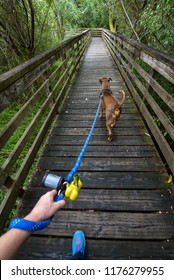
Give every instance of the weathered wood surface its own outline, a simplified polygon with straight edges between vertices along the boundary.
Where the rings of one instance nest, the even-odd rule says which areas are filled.
[[[77,200],[73,202],[67,201],[65,208],[56,214],[51,224],[47,228],[31,237],[18,256],[19,259],[68,259],[71,255],[71,239],[75,230],[80,229],[84,231],[87,241],[87,254],[89,259],[174,259],[174,217],[173,212],[174,202],[167,181],[167,173],[148,132],[127,90],[126,91],[126,99],[121,116],[114,131],[113,140],[110,144],[107,140],[107,132],[105,126],[105,118],[98,120],[92,137],[79,169],[83,183],[83,187]],[[72,85],[63,107],[51,132],[38,163],[38,167],[25,194],[20,212],[20,216],[27,214],[41,195],[48,190],[40,185],[46,169],[61,176],[66,176],[74,164],[89,131],[98,105],[100,89],[98,78],[102,75],[108,75],[112,77],[111,87],[115,95],[119,97],[117,93],[120,87],[125,87],[118,70],[114,66],[111,58],[105,47],[101,38],[93,38],[91,44],[81,65],[76,79]]]

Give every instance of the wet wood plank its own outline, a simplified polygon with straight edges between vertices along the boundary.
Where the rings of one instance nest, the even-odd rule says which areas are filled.
[[[111,240],[113,241],[102,239],[88,239],[87,242],[87,252],[86,252],[88,259],[95,260],[110,260],[115,259],[119,260],[144,259],[148,260],[155,259],[153,260],[166,259],[174,259],[174,242],[169,240],[165,241],[140,241],[118,240]],[[25,259],[27,256],[27,259],[41,259],[46,260],[50,259],[59,260],[65,260],[71,258],[71,238],[53,237],[50,236],[46,237],[38,237],[36,236],[31,238],[25,246],[18,259]],[[33,250],[33,248],[37,248],[37,250]]]
[[[159,213],[165,212],[171,212],[173,200],[172,199],[169,190],[123,190],[115,188],[115,189],[104,188],[96,189],[89,189],[84,185],[79,194],[78,203],[74,203],[73,201],[68,201],[63,209],[73,210],[77,210],[106,211],[119,211],[142,212],[150,212],[155,211]],[[27,193],[23,202],[27,205],[26,212],[27,213],[37,201],[45,192],[44,188],[38,186],[37,192],[34,196],[34,192],[32,188]]]
[[[132,189],[130,190],[136,189],[140,190],[145,189],[145,190],[160,189],[169,189],[171,185],[167,184],[168,175],[162,172],[155,172],[153,171],[144,173],[144,172],[130,172],[99,171],[95,171],[84,171],[80,172],[83,183],[83,188],[87,188],[90,189],[95,187],[96,190],[101,188],[114,189]],[[46,172],[38,169],[35,173],[31,180],[31,185],[34,192],[42,186],[42,179],[45,173]],[[52,171],[52,173],[61,176],[65,178],[67,175],[67,171]],[[43,188],[43,192],[46,192],[45,188]]]
[[[87,157],[83,159],[79,168],[79,172],[82,171],[88,170],[99,171],[105,170],[106,171],[120,171],[124,172],[129,171],[140,171],[144,172],[151,171],[158,171],[160,167],[162,169],[163,167],[161,163],[152,158],[148,159],[148,158],[103,158],[87,158]],[[76,163],[76,157],[71,157],[71,162],[69,158],[60,158],[54,157],[50,160],[52,161],[47,162],[47,158],[42,157],[40,160],[39,168],[45,170],[49,169],[50,170],[66,170],[67,172],[73,168],[72,162]]]

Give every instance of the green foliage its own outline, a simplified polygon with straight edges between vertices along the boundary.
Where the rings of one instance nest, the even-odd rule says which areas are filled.
[[[173,54],[174,18],[174,4],[173,0],[141,0],[143,1],[132,0],[128,1],[124,0],[37,0],[25,0],[21,1],[15,0],[1,0],[0,7],[0,44],[1,48],[0,67],[0,73],[4,72],[12,68],[20,63],[57,44],[61,41],[75,33],[74,30],[81,28],[109,28],[109,20],[111,20],[116,32],[127,35],[136,39],[129,21],[124,12],[126,11],[135,30],[142,42],[160,50]],[[124,10],[122,4],[124,5]]]
[[[22,136],[26,129],[29,125],[44,101],[44,96],[42,96],[38,104],[34,106],[27,116],[23,121],[19,127],[18,127],[10,138],[5,145],[0,151],[0,167],[3,166],[3,165],[16,145],[16,144]],[[23,149],[22,153],[21,154],[14,164],[12,169],[9,175],[12,177],[17,173],[23,162],[40,129],[45,119],[49,112],[49,107],[45,112],[41,120],[37,125],[32,135]],[[2,130],[5,126],[19,110],[25,102],[25,99],[21,100],[21,98],[12,103],[6,110],[5,110],[1,113],[0,124],[0,130]],[[28,182],[32,173],[36,167],[36,162],[39,155],[39,152],[36,158],[24,183],[23,187],[25,188],[28,184]],[[18,203],[16,202],[13,209],[10,214],[10,215],[8,219],[7,226],[8,228],[8,223],[13,217],[15,212],[18,205]],[[5,196],[6,192],[6,190],[1,190],[0,188],[0,204],[1,204]],[[3,232],[7,231],[6,227]]]
[[[174,53],[173,49],[174,45],[173,41],[174,35],[174,1],[172,0],[162,0],[158,1],[152,0],[154,1],[149,1],[148,4],[144,10],[143,10],[141,18],[141,26],[143,27],[141,35],[142,39],[144,36],[148,42],[153,47],[172,54]]]
[[[77,7],[79,11],[78,26],[78,27],[83,28],[87,28],[85,27],[92,28],[98,28],[102,27],[104,28],[108,28],[108,5],[104,2],[106,1],[92,0],[94,1],[88,0],[83,0],[81,1],[74,1],[77,3]]]

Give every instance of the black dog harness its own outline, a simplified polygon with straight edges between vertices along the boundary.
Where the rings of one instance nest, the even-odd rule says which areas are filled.
[[[99,96],[99,98],[101,98],[102,99],[105,94],[112,94],[112,91],[109,89],[106,89],[102,90]]]

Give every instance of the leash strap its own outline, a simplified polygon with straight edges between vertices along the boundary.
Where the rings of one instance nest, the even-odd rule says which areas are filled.
[[[96,113],[94,120],[89,133],[87,138],[81,151],[78,157],[74,166],[67,176],[66,179],[67,182],[71,182],[74,175],[77,171],[79,167],[82,160],[82,158],[85,152],[91,137],[96,123],[100,108],[102,101],[102,99],[100,99],[98,107]]]
[[[9,229],[16,228],[20,229],[35,232],[33,231],[38,231],[43,229],[49,225],[52,219],[52,218],[47,219],[45,220],[39,221],[37,222],[28,220],[21,218],[14,218],[10,223],[9,227],[11,228]]]
[[[10,229],[15,228],[21,229],[23,230],[32,231],[32,232],[41,230],[48,226],[52,220],[53,216],[49,218],[41,221],[32,221],[21,218],[15,218],[11,220],[9,227]],[[61,193],[57,195],[54,200],[56,202],[63,199],[64,195]]]

